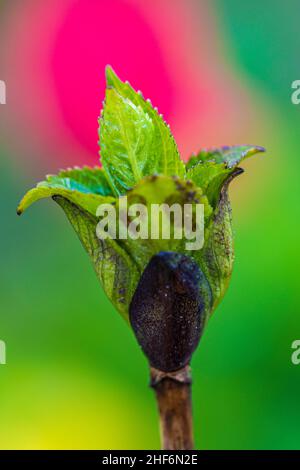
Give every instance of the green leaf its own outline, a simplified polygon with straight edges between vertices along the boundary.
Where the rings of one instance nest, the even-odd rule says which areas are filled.
[[[139,279],[139,273],[133,260],[118,244],[115,240],[110,239],[102,240],[97,237],[96,230],[98,220],[96,213],[98,206],[103,203],[115,203],[115,198],[105,195],[111,192],[102,169],[84,167],[65,170],[61,170],[58,175],[48,175],[47,180],[40,183],[26,194],[19,205],[18,210],[19,215],[34,202],[42,198],[51,197],[62,207],[85,249],[91,258],[94,268],[106,294],[123,317],[128,321],[128,314],[129,304]]]
[[[122,194],[144,176],[154,174],[177,175],[184,178],[185,168],[180,158],[176,144],[168,126],[149,101],[145,101],[141,94],[134,91],[128,83],[122,83],[109,66],[106,70],[107,86],[106,99],[103,113],[99,119],[100,128],[99,132],[101,149],[101,160],[109,178],[111,184],[116,194]]]
[[[186,165],[186,169],[188,170],[199,163],[214,162],[218,164],[225,164],[225,168],[232,168],[239,164],[243,160],[257,153],[264,152],[266,151],[263,147],[250,145],[244,145],[242,146],[237,145],[233,146],[224,146],[219,148],[207,149],[202,149],[197,155],[193,155],[189,160]]]
[[[101,158],[102,163],[115,194],[119,195],[135,185],[145,174],[145,166],[153,159],[154,139],[154,126],[152,121],[147,114],[143,111],[141,107],[135,105],[129,100],[120,96],[115,90],[107,88],[106,93],[106,97],[104,111],[100,120]]]
[[[90,213],[91,215],[95,215],[98,207],[100,203],[114,201],[114,197],[101,195],[108,193],[109,188],[102,169],[98,168],[90,169],[86,167],[82,169],[76,168],[68,170],[63,170],[57,175],[48,175],[46,181],[38,183],[36,187],[27,192],[21,201],[16,212],[20,215],[33,203],[43,198],[57,196],[61,196]]]
[[[91,259],[98,278],[106,294],[115,307],[127,322],[129,319],[128,314],[129,308],[129,304],[138,283],[140,275],[134,262],[122,248],[117,244],[115,240],[110,239],[102,240],[97,237],[96,230],[98,219],[89,213],[63,197],[59,196],[54,196],[54,200],[62,207],[79,238],[83,246],[88,253]]]
[[[98,194],[104,196],[113,196],[112,190],[108,183],[105,173],[102,168],[98,167],[92,167],[85,166],[81,168],[76,167],[65,170],[61,170],[57,175],[53,176],[51,175],[47,177],[49,181],[53,182],[55,178],[64,180],[64,184],[71,189],[77,189],[82,192]]]
[[[142,204],[147,209],[148,217],[148,238],[144,239],[143,238],[133,239],[132,236],[118,240],[119,245],[126,251],[135,262],[140,272],[143,272],[150,259],[156,254],[160,252],[180,252],[190,255],[191,251],[186,249],[186,244],[188,241],[184,236],[180,239],[174,238],[174,220],[171,216],[170,233],[169,239],[163,238],[163,227],[169,227],[162,218],[158,226],[156,220],[151,218],[151,211],[154,204],[160,205],[165,203],[169,208],[174,204],[178,204],[182,209],[182,214],[184,204],[191,204],[193,208],[193,214],[197,204],[204,204],[204,222],[207,223],[212,214],[212,209],[201,189],[196,187],[192,182],[173,177],[160,175],[155,176],[146,177],[138,183],[138,185],[126,194],[128,208],[134,204]],[[151,230],[154,226],[158,227],[158,235],[157,239],[151,236]],[[120,198],[116,205],[119,220]],[[129,223],[133,221],[129,218],[125,222],[128,228],[130,228]]]
[[[213,209],[213,215],[206,226],[205,233],[205,241],[203,249],[199,252],[193,252],[192,257],[197,260],[208,280],[212,289],[214,302],[213,308],[214,310],[222,298],[228,286],[232,270],[234,258],[232,225],[231,218],[231,209],[228,194],[228,186],[233,179],[244,171],[236,166],[243,160],[258,152],[263,152],[265,148],[254,146],[234,146],[232,147],[224,147],[217,149],[203,150],[196,156],[191,157],[186,166],[187,170],[187,178],[191,179],[197,186],[201,187],[209,202]]]
[[[223,183],[228,176],[233,170],[227,169],[224,164],[219,165],[210,161],[205,163],[199,163],[189,169],[187,173],[187,178],[192,180],[197,186],[201,188],[206,195],[212,207],[215,207],[217,201],[220,194],[220,191]]]
[[[187,178],[192,180],[197,185],[202,188],[203,192],[206,194],[211,205],[215,208],[220,196],[221,189],[224,183],[230,175],[234,173],[238,163],[256,153],[265,151],[262,147],[248,146],[235,146],[231,147],[224,147],[217,149],[203,150],[196,156],[191,157],[186,166],[187,170]]]
[[[228,286],[232,272],[234,257],[231,209],[228,193],[228,188],[231,181],[244,170],[237,168],[229,174],[221,186],[220,192],[213,215],[206,226],[205,235],[205,242],[202,250],[198,252],[191,252],[191,256],[198,262],[206,277],[211,287],[213,295],[213,306],[212,311],[214,310],[224,295]]]

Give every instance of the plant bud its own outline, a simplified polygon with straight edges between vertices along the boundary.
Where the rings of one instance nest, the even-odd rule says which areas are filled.
[[[206,318],[211,307],[212,296],[209,284],[199,267],[190,257],[174,252],[161,252],[151,258],[142,275],[132,299],[129,310],[130,322],[139,343],[151,366],[166,372],[174,371],[188,364],[194,351],[198,345],[205,323]]]

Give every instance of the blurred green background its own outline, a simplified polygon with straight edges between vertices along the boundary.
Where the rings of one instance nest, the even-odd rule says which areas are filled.
[[[300,223],[299,194],[300,148],[299,141],[300,107],[291,104],[291,83],[300,77],[299,54],[299,27],[300,3],[295,0],[284,2],[241,1],[237,0],[150,2],[115,0],[111,3],[99,1],[99,24],[109,15],[109,21],[118,23],[126,13],[147,51],[154,50],[157,61],[132,48],[128,31],[128,56],[118,55],[121,37],[113,36],[117,46],[105,45],[105,55],[94,37],[96,64],[85,63],[80,73],[88,80],[96,72],[102,79],[104,62],[109,62],[110,47],[116,71],[120,68],[124,79],[127,71],[133,84],[146,91],[154,103],[162,106],[185,157],[202,145],[250,143],[266,146],[268,153],[245,162],[246,173],[232,185],[231,192],[235,233],[236,263],[229,290],[210,322],[192,362],[194,383],[193,389],[196,447],[200,449],[300,449],[300,368],[291,363],[291,342],[300,338],[299,295],[299,235]],[[7,365],[0,365],[0,449],[156,449],[160,446],[156,406],[153,393],[147,386],[149,381],[147,364],[131,332],[103,294],[87,257],[61,210],[51,201],[40,202],[20,219],[14,214],[17,204],[23,193],[45,174],[67,165],[97,162],[97,152],[92,149],[97,140],[96,120],[76,95],[69,72],[76,63],[80,69],[81,57],[90,57],[84,48],[75,50],[76,61],[65,66],[57,58],[72,36],[72,23],[89,2],[72,1],[44,3],[27,0],[0,2],[0,76],[7,84],[7,104],[0,107],[1,204],[0,337],[7,344]],[[68,81],[74,100],[65,101],[57,76]],[[82,121],[72,121],[67,111],[83,106]],[[103,97],[103,84],[95,81],[96,111]],[[48,30],[50,35],[37,54],[32,44],[40,43]],[[42,14],[48,14],[46,24],[38,26]],[[57,50],[53,52],[55,37],[60,34]],[[90,28],[84,16],[82,28]],[[159,66],[166,74],[155,74]]]

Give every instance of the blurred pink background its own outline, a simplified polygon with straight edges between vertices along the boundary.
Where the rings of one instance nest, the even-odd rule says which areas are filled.
[[[245,129],[249,128],[253,118],[253,112],[245,90],[225,66],[223,56],[223,47],[216,33],[217,24],[213,19],[208,2],[183,2],[179,0],[150,1],[134,0],[53,0],[49,2],[26,1],[13,5],[5,23],[5,42],[2,46],[3,73],[9,85],[9,126],[18,129],[18,139],[14,143],[23,154],[25,167],[32,158],[35,164],[41,165],[43,159],[47,159],[47,171],[56,171],[58,167],[83,163],[93,165],[98,163],[97,120],[102,104],[105,86],[104,69],[106,64],[110,64],[123,80],[129,80],[134,87],[143,91],[145,97],[149,98],[170,123],[184,159],[201,146],[208,146],[243,141]],[[241,120],[240,108],[248,109]]]

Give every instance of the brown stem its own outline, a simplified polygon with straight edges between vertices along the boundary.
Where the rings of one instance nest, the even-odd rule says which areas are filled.
[[[157,369],[151,368],[151,385],[155,390],[160,417],[160,425],[162,450],[190,450],[194,449],[192,413],[191,398],[191,385],[190,368],[187,366],[182,369],[171,373],[165,373]]]

